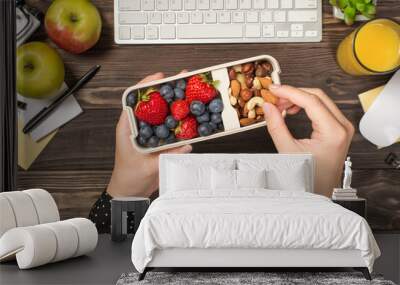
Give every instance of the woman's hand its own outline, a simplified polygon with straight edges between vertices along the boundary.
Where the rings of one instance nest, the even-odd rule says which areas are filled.
[[[334,187],[339,187],[343,165],[345,159],[354,133],[354,128],[329,97],[321,89],[315,89],[303,88],[299,89],[289,86],[271,85],[270,90],[281,100],[277,107],[266,102],[264,106],[264,112],[268,130],[279,153],[312,153],[316,162],[315,192],[330,197]],[[282,109],[287,109],[287,114],[295,114],[301,110],[303,107],[312,124],[313,131],[309,139],[295,139],[289,131],[281,114]]]
[[[114,197],[130,196],[150,197],[158,188],[158,161],[160,153],[143,154],[134,149],[130,140],[131,133],[127,113],[123,111],[118,122],[116,130],[116,141],[115,162],[113,172],[107,190],[108,194]],[[169,150],[161,153],[189,153],[192,149],[190,145],[186,145],[178,148]],[[165,76],[161,73],[156,73],[145,78],[139,83],[143,83],[160,79]]]

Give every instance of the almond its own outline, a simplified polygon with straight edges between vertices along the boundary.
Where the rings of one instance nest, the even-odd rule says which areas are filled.
[[[250,125],[255,122],[255,119],[249,118],[243,118],[241,119],[240,120],[240,125],[242,126],[246,126]]]
[[[254,64],[252,63],[244,63],[246,64],[242,64],[241,68],[241,72],[245,74],[248,74],[253,72],[254,70]]]
[[[236,78],[236,71],[232,68],[230,68],[228,72],[229,78],[231,80],[237,79]]]
[[[252,91],[248,89],[243,89],[245,90],[241,90],[240,95],[241,98],[246,102],[251,99],[253,95]]]
[[[260,65],[269,73],[271,73],[273,68],[272,67],[271,63],[264,61],[265,62],[261,62]]]
[[[241,98],[239,98],[238,101],[239,106],[243,108],[245,106],[246,102]]]
[[[269,77],[257,77],[260,82],[262,87],[266,89],[270,88],[269,87],[272,83],[272,79]]]
[[[258,106],[255,108],[255,110],[257,115],[263,115],[264,113],[263,108]]]
[[[278,101],[278,98],[275,96],[269,91],[265,89],[262,89],[261,92],[261,96],[263,97],[264,101],[272,104],[276,105]]]
[[[238,80],[232,80],[230,84],[231,90],[231,95],[235,97],[236,99],[239,96],[241,88],[241,85]]]

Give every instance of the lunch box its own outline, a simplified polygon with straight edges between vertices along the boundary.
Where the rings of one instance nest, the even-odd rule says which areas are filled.
[[[266,124],[264,120],[247,126],[240,126],[239,119],[235,109],[230,103],[229,92],[230,81],[228,73],[228,68],[246,63],[262,61],[268,61],[272,66],[272,71],[270,76],[274,84],[280,84],[280,67],[278,62],[274,57],[267,55],[258,56],[217,65],[173,76],[150,82],[135,85],[128,88],[123,92],[122,101],[123,109],[127,111],[131,130],[131,134],[130,139],[135,149],[142,153],[148,153],[157,152],[185,145],[208,140],[242,132],[265,126]],[[210,72],[213,80],[218,80],[219,82],[216,88],[219,92],[224,105],[224,109],[222,113],[222,122],[224,126],[224,130],[207,136],[200,136],[192,139],[182,140],[176,142],[155,147],[148,147],[142,146],[136,141],[139,134],[138,122],[135,116],[133,108],[127,104],[126,99],[131,92],[157,86],[173,81],[184,78],[188,78],[197,74]]]

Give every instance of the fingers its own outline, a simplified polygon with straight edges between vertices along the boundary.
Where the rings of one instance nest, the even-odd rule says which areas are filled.
[[[284,85],[271,85],[270,89],[273,94],[280,98],[287,99],[292,102],[296,105],[305,109],[307,115],[310,119],[314,127],[314,130],[329,133],[334,129],[341,125],[336,119],[335,117],[318,96],[314,95],[303,90],[298,89],[290,86]]]
[[[278,151],[279,152],[290,152],[294,150],[295,140],[288,129],[280,111],[272,104],[268,103],[264,103],[263,107],[264,113],[264,117],[267,124],[268,132],[269,132]]]
[[[320,89],[316,88],[300,88],[300,89],[313,94],[317,96],[322,100],[325,105],[331,112],[341,124],[345,127],[347,131],[353,134],[354,134],[354,127],[351,123],[343,114],[334,102],[330,99],[328,95]]]
[[[161,72],[160,72],[147,76],[139,82],[137,83],[140,84],[141,84],[157,80],[164,78],[164,74]]]
[[[131,134],[131,131],[129,122],[128,115],[127,111],[122,110],[119,120],[117,124],[116,131],[117,138],[121,136],[128,136],[128,138]]]

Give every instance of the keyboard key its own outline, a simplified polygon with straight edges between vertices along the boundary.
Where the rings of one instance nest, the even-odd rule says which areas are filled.
[[[157,10],[164,11],[168,10],[168,1],[170,0],[156,0],[156,4]]]
[[[170,0],[170,9],[174,11],[178,11],[182,10],[182,0]]]
[[[253,5],[254,9],[265,9],[265,0],[253,0]]]
[[[245,36],[251,38],[259,38],[261,35],[260,25],[258,24],[249,24],[245,26]]]
[[[318,35],[318,31],[314,30],[310,30],[305,32],[305,37],[317,37]]]
[[[154,11],[155,9],[155,0],[142,0],[142,9],[146,11]]]
[[[144,39],[145,37],[145,30],[144,26],[133,26],[131,29],[131,33],[132,39]]]
[[[190,22],[189,19],[189,13],[187,12],[181,12],[177,14],[177,22],[180,24],[186,24]]]
[[[119,29],[119,39],[122,40],[130,40],[131,38],[130,30],[130,26],[120,26]]]
[[[316,22],[318,18],[317,15],[317,11],[315,10],[290,10],[292,11],[288,11],[288,21],[291,22]]]
[[[279,7],[279,0],[266,0],[267,2],[267,8],[272,9],[278,9]]]
[[[198,9],[201,10],[209,10],[210,5],[209,0],[198,0]]]
[[[147,22],[147,15],[146,13],[138,12],[123,12],[125,13],[120,13],[119,18],[119,23],[122,24],[146,24]]]
[[[210,11],[209,12],[205,12],[205,23],[217,23],[217,16],[216,12]]]
[[[234,10],[238,8],[238,5],[237,0],[225,0],[226,2],[225,1],[226,6],[225,4],[226,9],[230,10]]]
[[[291,37],[303,37],[303,33],[302,29],[301,31],[296,31],[292,30],[291,33]]]
[[[286,11],[274,11],[274,22],[286,22]]]
[[[203,21],[203,13],[201,12],[192,12],[191,15],[191,23],[196,24],[201,24]]]
[[[244,21],[244,12],[238,11],[232,13],[232,22],[237,23],[243,23]]]
[[[159,12],[153,12],[149,13],[149,20],[151,24],[161,24],[162,22],[162,14]]]
[[[166,24],[174,24],[175,22],[175,13],[173,12],[167,12],[163,13],[163,22]]]
[[[140,0],[119,0],[119,9],[122,11],[139,11],[140,9]]]
[[[211,9],[216,10],[222,10],[223,8],[223,0],[211,0]]]
[[[185,10],[195,10],[196,8],[196,0],[184,0],[184,6]]]
[[[281,8],[284,9],[289,9],[293,8],[293,0],[281,0]]]
[[[295,8],[300,9],[313,9],[317,8],[317,0],[294,0],[295,2]]]
[[[243,38],[243,29],[242,25],[228,24],[211,24],[209,25],[187,25],[177,26],[177,37],[180,39],[203,39],[216,38],[214,39],[223,38]]]
[[[218,21],[221,23],[230,23],[231,21],[231,16],[230,12],[222,11],[224,12],[218,12]]]
[[[240,9],[251,9],[251,0],[239,0],[239,5]]]
[[[175,31],[175,26],[173,25],[165,25],[160,27],[160,38],[163,39],[175,39],[176,36]]]
[[[291,30],[300,31],[302,31],[304,29],[304,25],[302,24],[291,24]]]
[[[275,35],[274,30],[275,32],[275,25],[273,24],[263,24],[263,35],[261,36],[266,37],[274,37]]]
[[[272,22],[272,12],[270,11],[262,11],[260,14],[261,22]]]
[[[254,11],[248,11],[246,14],[246,19],[248,23],[258,23],[259,21],[258,16],[258,12]]]
[[[284,37],[289,37],[289,31],[285,30],[281,30],[277,31],[277,37],[283,38]]]
[[[146,39],[153,40],[158,39],[158,27],[156,26],[147,26],[146,29]]]

